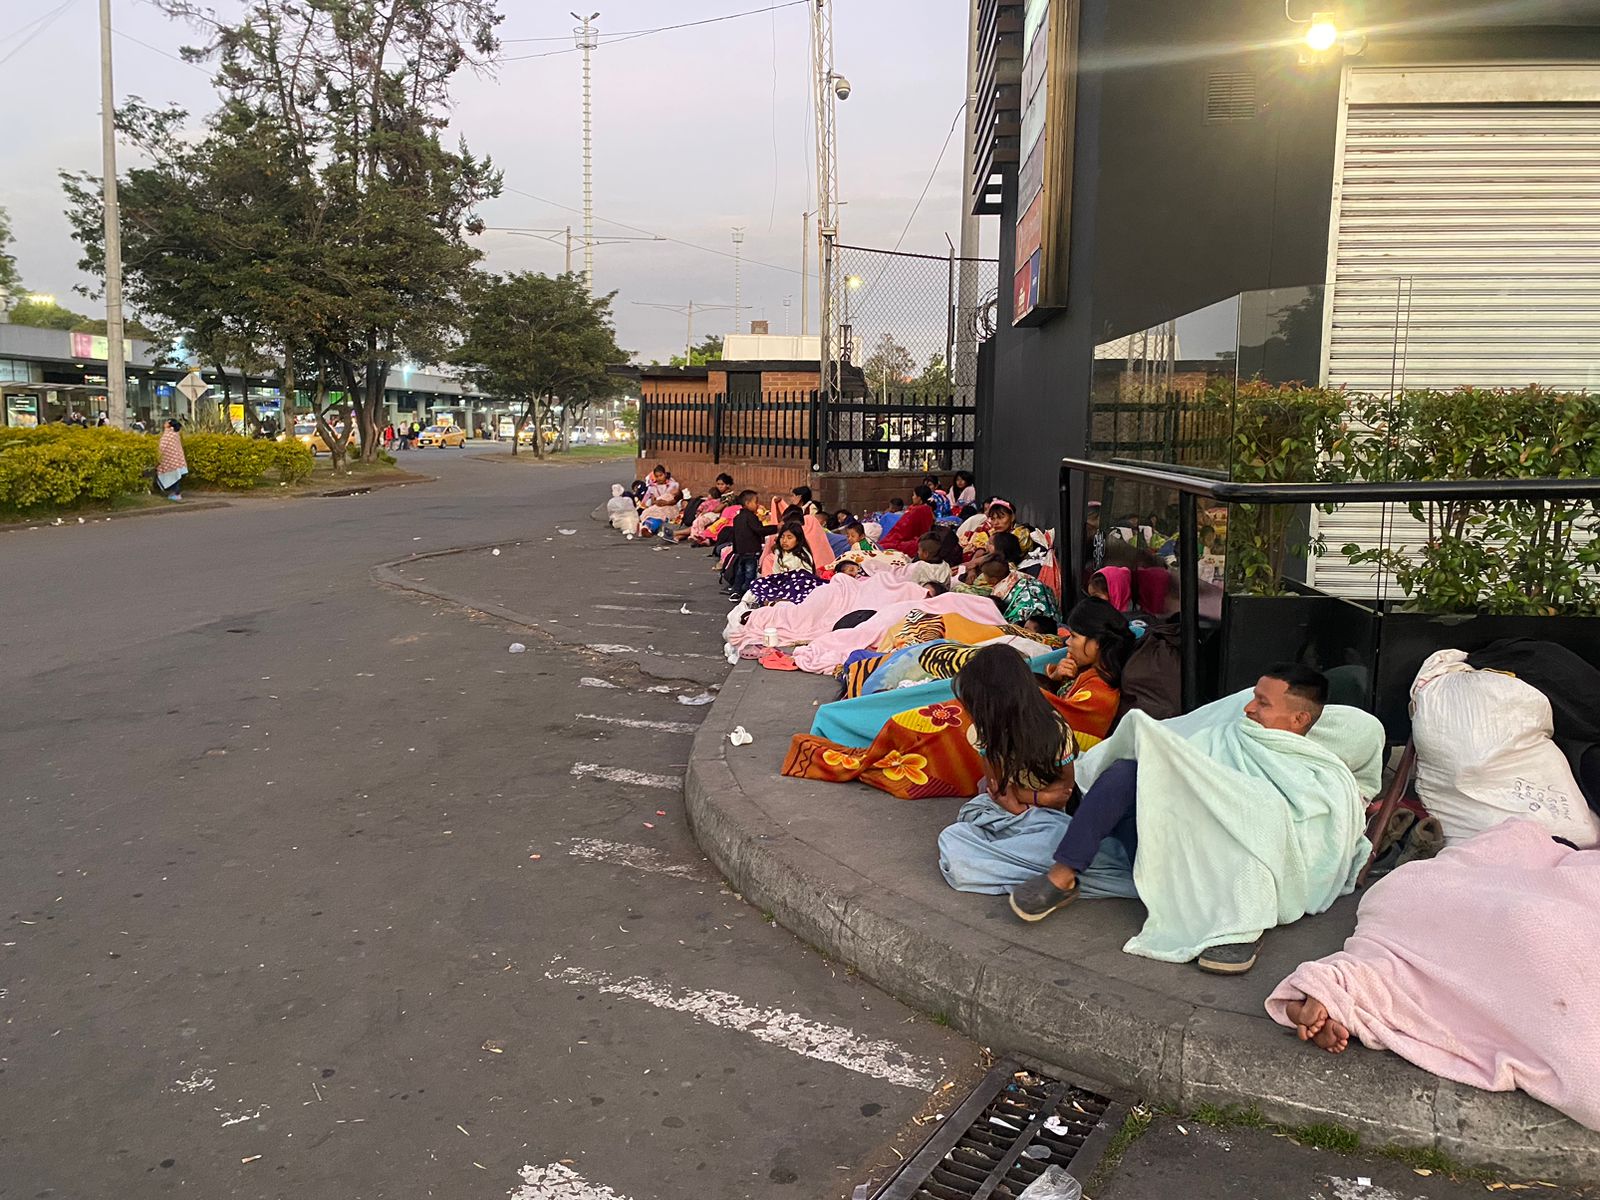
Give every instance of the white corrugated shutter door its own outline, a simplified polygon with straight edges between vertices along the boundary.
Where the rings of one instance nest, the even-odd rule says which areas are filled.
[[[1333,234],[1327,383],[1380,394],[1408,387],[1521,386],[1533,383],[1582,390],[1600,390],[1600,102],[1359,103],[1359,70],[1350,89]],[[1316,585],[1340,594],[1373,595],[1374,575],[1346,564],[1337,548],[1350,541],[1372,546],[1380,540],[1381,506],[1360,506],[1317,517],[1330,554],[1311,565]],[[1414,536],[1415,525],[1403,510],[1394,514],[1390,541]]]

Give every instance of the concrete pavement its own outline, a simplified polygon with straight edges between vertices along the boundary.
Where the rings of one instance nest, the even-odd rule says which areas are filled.
[[[628,622],[673,665],[713,644],[717,619],[694,602],[713,588],[703,561],[613,546],[587,515],[616,471],[606,466],[519,468],[430,453],[430,486],[10,534],[0,541],[0,1045],[0,1196],[682,1197],[835,1196],[894,1158],[890,1146],[938,1088],[975,1067],[977,1048],[828,963],[731,894],[697,851],[681,814],[682,779],[704,678],[642,672],[636,658],[575,646],[620,634],[586,626]],[[573,622],[570,641],[372,582],[373,566],[477,541],[504,545],[492,562],[525,578],[510,598],[540,623]],[[682,596],[610,619],[593,605],[614,588]]]

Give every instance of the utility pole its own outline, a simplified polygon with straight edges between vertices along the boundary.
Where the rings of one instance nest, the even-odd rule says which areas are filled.
[[[735,249],[735,263],[734,314],[734,333],[744,333],[742,320],[742,249],[745,233],[744,227],[733,227],[732,238]]]
[[[846,99],[852,90],[848,81],[833,70],[833,37],[831,0],[814,0],[811,12],[812,36],[813,98],[815,102],[817,232],[819,243],[819,311],[824,392],[837,386],[839,355],[836,332],[832,327],[838,298],[834,250],[839,234],[839,190],[837,172],[836,99]]]
[[[632,301],[633,305],[683,313],[687,316],[686,338],[684,359],[686,366],[692,365],[693,331],[695,314],[713,311],[728,311],[732,306],[726,305],[697,305],[692,299],[685,305],[655,302]]]
[[[791,303],[791,297],[787,295],[783,298],[784,318],[784,335],[787,337],[790,333],[790,328],[789,319]]]
[[[486,226],[486,231],[509,233],[520,236],[529,236],[559,244],[565,243],[565,273],[571,274],[573,263],[573,233],[570,225],[563,228],[546,229],[542,228]],[[667,239],[659,235],[635,236],[621,235],[588,239],[588,245],[606,245],[627,242],[663,241]]]
[[[105,261],[106,271],[105,290],[107,333],[107,362],[108,420],[117,428],[126,428],[128,424],[122,290],[122,269],[116,159],[116,145],[110,0],[100,0],[100,33],[102,112],[101,116]]]
[[[598,40],[598,32],[592,24],[600,15],[598,11],[585,18],[574,12],[570,14],[582,24],[574,31],[577,45],[583,56],[583,140],[584,272],[586,290],[593,296],[593,230],[591,88],[591,53]]]
[[[572,270],[572,235],[571,226],[567,225],[564,230],[565,234],[565,266],[564,273],[571,274]]]

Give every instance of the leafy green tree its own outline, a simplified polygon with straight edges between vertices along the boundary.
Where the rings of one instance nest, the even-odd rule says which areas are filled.
[[[51,301],[34,300],[25,298],[13,306],[8,315],[12,324],[65,331],[73,330],[88,322],[89,318]]]
[[[885,332],[863,365],[864,375],[871,391],[880,394],[892,387],[902,387],[908,382],[916,369],[915,360],[909,351],[895,340],[891,334]]]
[[[950,369],[942,352],[933,352],[926,365],[911,385],[923,402],[944,400],[951,396],[952,382]]]
[[[669,365],[674,367],[703,366],[708,363],[723,360],[724,340],[721,335],[708,335],[697,345],[690,348],[690,354],[687,360],[681,355],[670,356]]]
[[[23,286],[14,256],[8,251],[13,239],[9,216],[4,208],[0,206],[0,297],[7,293],[14,296],[22,290]]]
[[[543,456],[543,432],[561,407],[561,426],[593,402],[621,394],[624,382],[607,369],[629,357],[616,343],[611,305],[614,294],[590,298],[581,276],[566,274],[553,277],[528,271],[501,275],[480,273],[468,289],[460,342],[448,359],[465,372],[477,388],[514,405],[516,435],[533,423],[535,455]]]

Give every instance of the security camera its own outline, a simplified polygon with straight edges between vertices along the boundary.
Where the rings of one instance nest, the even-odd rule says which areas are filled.
[[[837,98],[842,101],[847,100],[851,92],[851,86],[848,80],[841,76],[834,77],[834,91]]]

